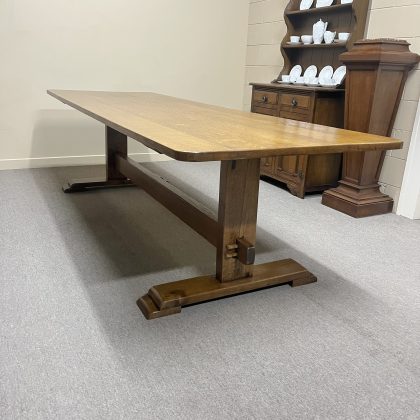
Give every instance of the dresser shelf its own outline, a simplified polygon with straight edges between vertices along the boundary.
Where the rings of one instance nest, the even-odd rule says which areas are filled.
[[[323,44],[296,44],[298,45],[287,44],[287,43],[281,47],[287,49],[296,49],[309,48],[313,49],[320,48],[329,48],[327,49],[336,48],[342,48],[347,49],[346,43],[344,41],[343,43]]]
[[[345,89],[341,88],[333,88],[318,86],[307,86],[290,84],[278,83],[259,83],[257,84],[253,84],[253,85],[261,87],[272,88],[276,88],[280,87],[283,89],[289,89],[293,91],[300,91],[298,90],[306,91],[310,91],[333,92],[345,92]]]
[[[281,44],[281,50],[284,60],[284,66],[278,78],[281,79],[281,75],[289,74],[292,67],[297,64],[301,64],[304,69],[311,65],[316,65],[319,70],[327,65],[331,65],[335,69],[341,65],[339,58],[340,54],[351,49],[355,41],[362,39],[364,36],[368,10],[369,0],[355,0],[351,3],[345,4],[339,4],[341,0],[334,0],[334,4],[330,6],[318,8],[313,8],[305,10],[299,10],[301,0],[290,0],[285,9],[284,17],[287,28],[287,32]],[[342,32],[351,33],[350,37],[347,41],[342,43],[297,45],[288,44],[291,36],[313,35],[313,25],[320,19],[328,23],[328,30],[338,33]]]
[[[340,4],[324,7],[315,8],[311,8],[306,10],[292,10],[285,12],[285,15],[289,17],[299,16],[303,15],[307,15],[324,14],[326,15],[332,12],[344,10],[353,8],[352,7],[352,3],[348,3],[350,4]]]

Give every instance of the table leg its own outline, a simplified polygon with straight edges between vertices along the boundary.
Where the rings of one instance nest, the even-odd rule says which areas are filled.
[[[198,303],[286,283],[294,287],[316,282],[316,277],[295,261],[289,259],[258,265],[254,265],[253,251],[255,242],[259,184],[259,174],[260,162],[258,158],[249,160],[225,161],[221,162],[219,202],[217,251],[216,256],[216,276],[204,276],[153,286],[148,293],[136,302],[147,319],[152,319],[181,312],[182,307]]]
[[[219,197],[217,258],[216,267],[216,276],[219,281],[224,282],[252,276],[253,272],[253,264],[244,264],[237,258],[238,240],[243,239],[255,246],[260,170],[260,158],[250,160],[226,161],[221,162]]]
[[[116,169],[116,154],[127,157],[127,137],[110,127],[106,126],[106,178],[93,178],[68,181],[63,187],[64,193],[80,192],[94,189],[111,188],[119,187],[134,186],[133,183]]]

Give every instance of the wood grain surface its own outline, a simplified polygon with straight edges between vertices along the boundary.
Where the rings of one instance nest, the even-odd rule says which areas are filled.
[[[391,138],[339,129],[286,119],[227,109],[152,93],[71,91],[53,90],[47,92],[52,96],[114,129],[136,140],[157,151],[181,161],[206,161],[248,159],[282,155],[332,153],[351,151],[384,150],[402,148],[402,142]]]

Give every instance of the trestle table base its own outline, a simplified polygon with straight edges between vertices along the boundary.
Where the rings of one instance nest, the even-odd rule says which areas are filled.
[[[180,313],[182,307],[209,301],[269,287],[287,284],[295,287],[317,282],[316,277],[292,259],[287,259],[254,266],[253,276],[227,282],[221,282],[214,276],[205,276],[187,279],[158,285],[151,288],[148,293],[138,300],[137,304],[144,315],[148,320]]]
[[[88,191],[95,189],[138,186],[150,195],[216,247],[216,273],[212,276],[205,276],[177,281],[152,287],[147,294],[136,302],[147,320],[180,313],[182,307],[283,284],[289,284],[293,287],[316,282],[316,277],[295,261],[288,259],[254,266],[257,215],[260,169],[260,159],[246,159],[221,161],[220,173],[219,208],[216,214],[171,184],[159,175],[155,174],[127,156],[127,137],[110,127],[106,127],[106,179],[87,179],[70,182],[63,188],[66,193]]]

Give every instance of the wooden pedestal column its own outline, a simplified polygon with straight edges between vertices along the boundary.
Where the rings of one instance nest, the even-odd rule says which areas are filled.
[[[406,41],[383,39],[376,40],[364,40],[356,42],[352,50],[339,56],[341,60],[347,67],[346,95],[345,114],[345,128],[351,130],[387,136],[391,134],[403,91],[409,72],[419,61],[419,55],[409,52],[409,45]],[[344,153],[343,166],[343,175],[338,187],[324,192],[322,200],[323,204],[354,217],[364,217],[392,212],[393,204],[392,198],[380,192],[378,182],[385,156],[385,152],[355,152],[353,153]]]

